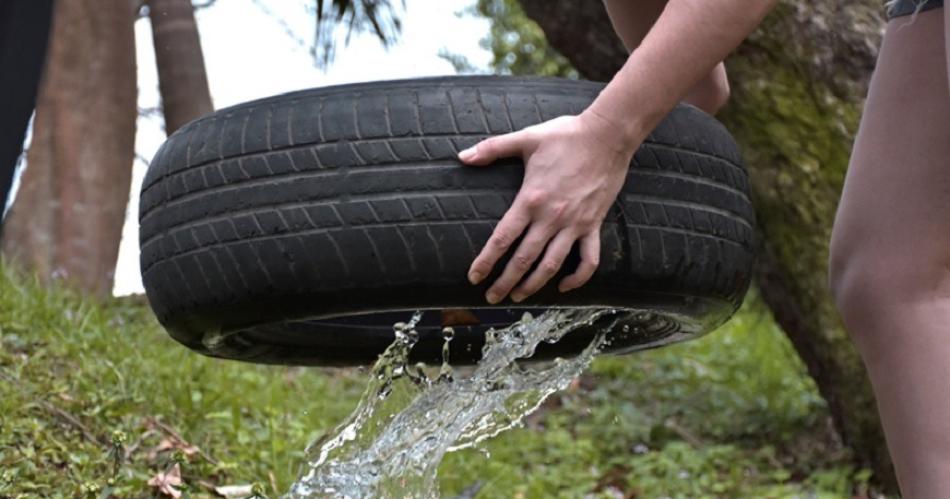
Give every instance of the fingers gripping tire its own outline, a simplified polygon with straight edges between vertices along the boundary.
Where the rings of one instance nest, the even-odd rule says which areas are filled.
[[[474,287],[466,279],[467,268],[518,191],[523,173],[521,160],[509,159],[489,168],[464,167],[456,158],[457,152],[486,137],[507,133],[565,114],[579,114],[597,95],[603,84],[558,79],[479,76],[373,82],[313,89],[277,96],[224,109],[186,125],[170,137],[154,157],[143,184],[140,205],[141,266],[146,293],[159,320],[177,341],[207,355],[267,363],[342,365],[371,362],[392,339],[392,324],[417,309],[441,309],[424,315],[414,356],[423,362],[440,360],[443,324],[456,324],[451,354],[454,362],[476,362],[487,327],[507,325],[529,309],[596,306],[623,309],[625,314],[609,343],[611,351],[628,352],[689,338],[720,325],[739,306],[749,284],[753,258],[754,219],[747,176],[734,141],[717,120],[686,104],[674,109],[637,151],[621,192],[603,224],[601,263],[589,284],[563,295],[551,284],[516,307],[509,302],[490,308],[484,301],[485,287],[497,273]],[[538,358],[579,352],[595,326],[574,332],[557,344],[539,346]],[[559,275],[571,273],[579,262],[576,246]]]

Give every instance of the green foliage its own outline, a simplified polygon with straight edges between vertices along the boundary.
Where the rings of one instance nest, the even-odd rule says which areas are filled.
[[[355,404],[364,382],[356,371],[329,372],[313,369],[275,368],[211,359],[189,352],[165,335],[141,300],[118,300],[99,306],[69,292],[44,289],[34,283],[26,283],[3,271],[0,281],[0,496],[79,497],[82,490],[109,489],[124,497],[144,495],[147,479],[170,468],[177,449],[183,451],[182,476],[192,491],[205,491],[198,481],[216,484],[273,483],[284,490],[298,471],[306,444],[341,420]],[[198,454],[163,428],[167,428],[202,451]],[[163,441],[172,448],[155,453]]]
[[[366,379],[359,370],[326,370],[251,365],[202,357],[169,340],[140,299],[121,299],[98,305],[64,290],[48,290],[0,270],[0,496],[103,497],[107,491],[122,497],[149,496],[148,480],[180,463],[184,488],[194,496],[210,493],[210,486],[258,483],[271,498],[284,491],[299,472],[306,444],[341,421],[355,405]],[[479,497],[611,496],[614,491],[637,492],[637,497],[783,497],[815,493],[820,497],[843,497],[863,490],[869,474],[855,470],[829,431],[825,407],[788,344],[753,298],[727,326],[703,339],[629,356],[600,358],[574,388],[552,398],[521,427],[471,449],[449,455],[439,472],[446,497],[480,483]]]
[[[544,33],[540,27],[526,16],[517,0],[478,0],[476,5],[467,11],[467,14],[476,15],[488,18],[491,22],[490,35],[479,42],[481,46],[492,51],[493,59],[490,65],[491,71],[496,74],[565,77],[574,79],[578,78],[578,73],[564,57],[548,46]],[[439,53],[441,57],[452,63],[458,73],[472,73],[478,71],[464,57],[449,53]]]

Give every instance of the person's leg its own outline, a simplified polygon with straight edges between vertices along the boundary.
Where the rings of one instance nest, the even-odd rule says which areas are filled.
[[[831,245],[830,283],[840,314],[865,363],[875,393],[888,444],[904,496],[915,499],[946,497],[950,487],[950,100],[944,30],[943,8],[919,13],[915,19],[897,18],[888,24],[847,175],[834,226]]]
[[[604,0],[604,4],[614,29],[628,51],[632,51],[638,46],[649,31],[665,7],[667,0]],[[696,106],[710,114],[714,114],[725,105],[729,97],[729,86],[724,64],[720,62],[705,78],[694,86],[684,101]]]
[[[0,229],[2,229],[2,217],[17,161],[21,151],[27,126],[35,105],[40,78],[45,56],[51,21],[53,0],[0,0],[0,69],[0,152]]]

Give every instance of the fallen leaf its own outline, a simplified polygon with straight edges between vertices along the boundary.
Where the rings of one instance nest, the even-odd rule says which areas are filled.
[[[161,472],[150,479],[147,483],[149,486],[157,488],[162,494],[172,497],[176,499],[180,498],[182,493],[174,487],[182,485],[181,472],[179,464],[177,463],[167,472]]]
[[[198,453],[199,451],[198,447],[172,437],[167,437],[162,439],[159,443],[148,452],[148,459],[154,461],[158,454],[171,450],[180,450],[185,456],[190,457]]]

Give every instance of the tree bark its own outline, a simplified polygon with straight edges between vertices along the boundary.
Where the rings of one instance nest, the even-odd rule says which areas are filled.
[[[20,263],[46,280],[53,276],[65,277],[84,292],[105,296],[111,292],[116,261],[129,192],[134,148],[137,90],[132,6],[129,0],[60,0],[56,3],[46,71],[37,103],[31,146],[27,154],[27,166],[4,233],[3,252],[12,260]]]
[[[732,88],[732,102],[720,116],[742,147],[750,174],[760,232],[760,249],[754,279],[764,300],[798,352],[826,402],[843,442],[852,450],[858,463],[873,470],[877,482],[887,491],[897,492],[896,479],[889,459],[871,388],[860,358],[841,325],[825,281],[830,233],[858,120],[883,29],[882,9],[879,0],[849,2],[781,0],[779,6],[727,62]],[[586,79],[608,81],[626,60],[626,53],[614,33],[600,0],[519,0],[526,14],[540,25],[550,44],[574,64]]]
[[[166,135],[170,135],[184,124],[212,111],[213,109],[201,46],[193,8],[190,0],[147,0],[153,38],[165,124]]]
[[[627,52],[620,39],[615,33],[601,1],[597,0],[576,1],[560,0],[553,1],[537,0],[519,0],[521,5],[527,16],[538,24],[545,33],[548,43],[556,50],[566,57],[586,80],[608,82],[622,66],[627,58]]]

